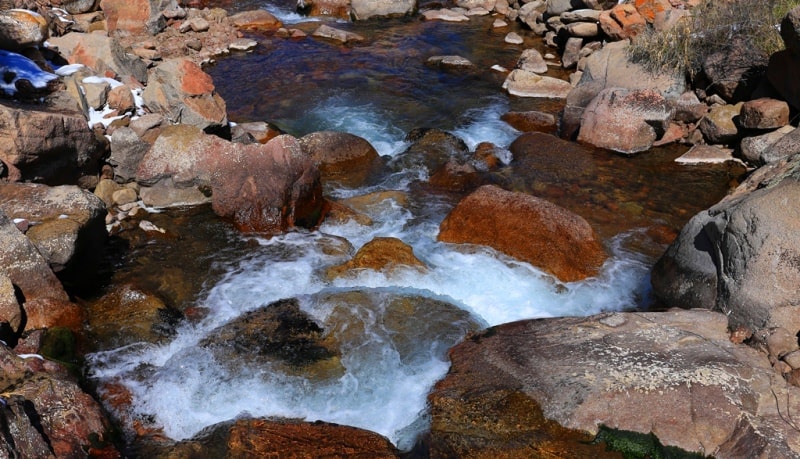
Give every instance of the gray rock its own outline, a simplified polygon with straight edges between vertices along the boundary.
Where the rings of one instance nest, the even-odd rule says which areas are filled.
[[[761,165],[773,158],[772,155],[769,153],[773,145],[784,136],[794,131],[794,127],[788,125],[771,132],[757,136],[743,138],[740,143],[740,151],[742,158],[750,164]],[[775,151],[777,160],[779,153],[779,149]],[[785,157],[786,155],[780,156]]]
[[[95,110],[101,110],[106,105],[110,88],[110,83],[103,81],[101,82],[83,82],[81,83],[88,106]]]
[[[785,45],[786,49],[794,55],[800,57],[800,8],[795,7],[795,8],[789,11],[782,21],[780,27],[780,31],[781,37]]]
[[[93,33],[87,34],[71,32],[63,36],[50,38],[47,43],[56,48],[61,55],[72,63],[78,63],[83,64],[92,69],[100,75],[110,71],[118,75],[130,75],[143,84],[148,80],[148,66],[144,61],[126,50],[121,46],[118,40],[101,33]]]
[[[565,27],[570,36],[584,38],[592,38],[596,37],[599,33],[599,27],[597,23],[583,22],[576,22],[565,25]]]
[[[786,355],[798,349],[798,338],[795,333],[792,333],[788,330],[782,327],[778,327],[770,332],[766,339],[767,347],[769,354],[778,358],[782,358]]]
[[[358,34],[331,27],[327,25],[322,25],[313,32],[312,36],[338,41],[343,43],[364,41],[364,37]]]
[[[416,12],[418,8],[418,0],[350,0],[351,15],[354,19],[359,20],[367,19],[375,17],[382,17],[403,16],[412,14]],[[481,5],[488,2],[480,1]],[[486,8],[490,10],[493,5]]]
[[[510,94],[521,97],[550,98],[562,99],[566,98],[572,87],[569,82],[555,78],[538,75],[534,73],[519,69],[514,69],[508,76],[503,84],[503,88],[507,90]]]
[[[571,37],[566,41],[562,55],[562,67],[566,69],[571,69],[576,67],[579,59],[584,39],[576,37]]]
[[[791,156],[800,153],[800,128],[797,128],[782,136],[770,146],[763,151],[759,156],[759,160],[761,164],[765,164],[772,163]]]
[[[548,69],[547,64],[540,52],[532,48],[530,48],[523,51],[517,62],[517,68],[530,72],[541,74],[546,73]]]
[[[549,15],[556,16],[566,12],[578,9],[585,9],[586,7],[585,3],[581,0],[547,0],[547,14]]]
[[[139,164],[150,147],[150,144],[140,139],[136,132],[129,127],[123,127],[115,130],[111,137],[110,143],[111,147],[111,153],[107,161],[114,167],[114,176],[116,180],[123,183],[134,180]]]

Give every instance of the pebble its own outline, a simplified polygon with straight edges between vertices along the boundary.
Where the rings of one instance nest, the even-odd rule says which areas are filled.
[[[524,41],[522,37],[518,34],[514,32],[511,32],[507,34],[505,38],[505,42],[511,44],[522,44]]]

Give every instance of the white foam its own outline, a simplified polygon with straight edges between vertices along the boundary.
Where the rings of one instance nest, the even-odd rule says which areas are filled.
[[[490,142],[502,147],[507,147],[519,136],[520,132],[501,120],[500,116],[509,111],[509,106],[506,99],[495,98],[487,106],[467,111],[461,124],[451,132],[463,140],[472,151],[480,142]]]

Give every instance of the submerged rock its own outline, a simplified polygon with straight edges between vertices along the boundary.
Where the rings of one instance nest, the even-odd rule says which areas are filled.
[[[390,274],[401,269],[410,269],[422,271],[426,269],[425,264],[414,255],[412,247],[408,245],[399,239],[390,237],[378,237],[361,247],[352,259],[343,264],[326,269],[326,277],[331,279],[346,275],[350,273],[356,273],[360,270],[372,270]]]
[[[665,445],[722,458],[749,457],[791,458],[800,454],[800,438],[790,423],[785,422],[785,413],[800,410],[800,389],[787,385],[771,368],[766,356],[749,347],[730,343],[726,319],[722,313],[676,310],[660,313],[615,313],[583,318],[564,318],[523,321],[493,327],[464,341],[451,351],[452,368],[429,397],[432,407],[431,457],[471,455],[527,457],[550,455],[562,457],[592,446],[586,442],[600,430],[599,426],[654,435]],[[555,422],[572,431],[565,441],[549,422]],[[595,457],[603,452],[597,449],[581,456]]]
[[[581,280],[597,274],[607,256],[595,232],[583,218],[563,208],[537,197],[523,193],[506,191],[492,185],[485,185],[463,199],[441,224],[438,240],[446,242],[480,244],[489,246],[508,255],[527,262],[548,272],[564,282]]]

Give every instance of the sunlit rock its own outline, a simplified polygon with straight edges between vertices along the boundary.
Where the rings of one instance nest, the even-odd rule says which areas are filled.
[[[506,254],[527,262],[548,272],[565,282],[577,281],[597,274],[607,256],[595,232],[583,218],[547,201],[525,193],[509,192],[492,185],[485,185],[463,199],[441,224],[438,239],[445,242],[487,245]]]
[[[106,17],[106,28],[109,34],[121,36],[144,34],[155,35],[163,30],[166,26],[166,19],[162,13],[166,10],[173,10],[179,8],[176,0],[100,0],[100,6]]]
[[[87,34],[71,32],[63,36],[49,38],[48,43],[55,49],[71,64],[82,64],[92,69],[100,75],[110,72],[114,75],[130,75],[140,82],[145,83],[148,77],[147,64],[140,58],[125,50],[116,38],[112,38],[103,33],[91,33]]]
[[[48,33],[47,22],[44,17],[33,11],[18,9],[12,9],[10,10],[0,11],[0,48],[15,51],[28,47],[33,47],[40,46],[48,37]]]
[[[503,84],[503,88],[507,90],[509,94],[521,97],[562,99],[567,97],[573,86],[567,81],[552,77],[542,76],[532,72],[520,69],[514,69],[508,76]]]
[[[305,152],[312,158],[319,168],[323,182],[332,182],[353,188],[361,186],[374,174],[379,171],[383,163],[376,150],[367,140],[349,133],[329,131],[322,131],[309,134],[299,139],[300,144]]]
[[[326,269],[326,277],[330,279],[355,274],[362,270],[371,270],[381,272],[388,275],[407,269],[425,272],[427,266],[414,255],[413,248],[399,239],[391,237],[378,237],[361,247],[352,259],[340,265]]]
[[[229,22],[239,29],[255,31],[267,31],[276,30],[283,26],[280,20],[266,10],[252,10],[234,14],[229,17]]]

